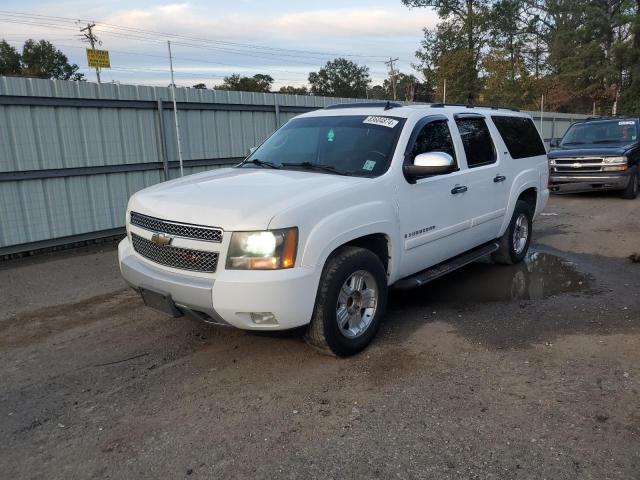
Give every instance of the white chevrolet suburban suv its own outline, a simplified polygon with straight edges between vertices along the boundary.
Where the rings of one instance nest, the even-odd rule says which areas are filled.
[[[127,236],[118,246],[121,274],[142,296],[145,304],[175,316],[192,315],[206,322],[224,324],[248,330],[282,330],[307,325],[308,342],[343,357],[364,349],[375,336],[384,314],[389,286],[404,288],[418,286],[488,254],[497,262],[510,264],[522,261],[529,247],[533,220],[548,201],[548,164],[545,147],[530,116],[509,109],[435,104],[406,106],[388,103],[340,104],[298,116],[281,127],[239,165],[180,178],[144,189],[131,197],[126,214]]]

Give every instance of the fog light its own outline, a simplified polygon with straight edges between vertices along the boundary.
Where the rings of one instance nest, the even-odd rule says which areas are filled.
[[[250,312],[250,316],[251,320],[254,324],[261,325],[278,325],[278,322],[274,314],[270,312]]]

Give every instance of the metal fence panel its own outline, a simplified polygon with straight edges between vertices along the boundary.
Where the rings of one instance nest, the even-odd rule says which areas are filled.
[[[169,169],[169,178],[177,177],[177,146],[173,113],[169,88],[126,85],[0,77],[0,255],[114,233],[123,227],[127,200],[135,191],[165,180],[164,168]],[[367,100],[263,93],[186,89],[176,89],[182,145],[186,175],[235,163],[247,154],[249,148],[258,145],[276,129],[301,112],[333,104]],[[542,128],[545,138],[561,135],[574,120],[585,116],[562,114],[545,114]],[[540,129],[539,112],[529,112]]]

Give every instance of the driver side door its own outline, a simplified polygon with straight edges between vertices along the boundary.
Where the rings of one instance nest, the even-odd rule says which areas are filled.
[[[470,199],[464,189],[467,172],[466,165],[460,165],[459,159],[465,155],[459,155],[457,150],[461,148],[454,140],[451,121],[444,115],[424,117],[416,126],[409,141],[405,155],[405,164],[412,164],[418,154],[432,152],[443,152],[451,155],[456,165],[455,170],[449,173],[420,178],[413,183],[408,180],[401,184],[399,191],[399,203],[401,231],[403,246],[403,259],[400,270],[402,276],[407,276],[432,266],[473,247],[469,232],[471,226],[470,207]]]

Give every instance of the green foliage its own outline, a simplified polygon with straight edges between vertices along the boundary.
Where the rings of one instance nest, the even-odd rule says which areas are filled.
[[[193,88],[196,89],[206,90],[207,88],[205,84],[203,83],[200,83],[193,85]]]
[[[279,93],[288,94],[304,95],[308,95],[310,93],[309,92],[306,86],[297,87],[293,86],[283,86],[279,89]]]
[[[50,79],[72,80],[79,81],[83,80],[84,75],[77,72],[79,68],[76,64],[70,64],[65,54],[48,41],[42,40],[37,42],[29,38],[25,43],[21,54],[4,40],[0,41],[0,74]]]
[[[222,90],[256,92],[270,92],[274,80],[270,75],[262,74],[257,74],[251,77],[247,77],[236,74],[226,77],[221,85],[215,86],[215,89]]]
[[[332,61],[327,62],[326,65],[317,72],[310,72],[308,79],[311,87],[311,91],[314,95],[347,97],[358,98],[366,98],[367,93],[367,89],[370,83],[369,71],[368,67],[359,65],[351,61],[344,58],[337,58]]]
[[[0,41],[0,75],[19,75],[21,71],[21,60],[20,55],[16,49],[4,40]]]
[[[640,113],[640,0],[477,0],[444,0],[436,2],[440,21],[436,28],[424,31],[424,38],[416,55],[418,62],[414,67],[423,75],[426,84],[436,91],[436,98],[442,99],[444,79],[447,81],[447,102],[481,101],[533,109],[539,108],[541,95],[545,94],[545,103],[549,109],[589,113],[596,105],[596,113],[611,114],[615,103],[618,98],[618,113]],[[408,7],[426,7],[435,2],[427,0],[401,0]]]

